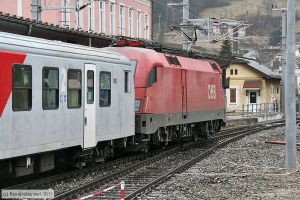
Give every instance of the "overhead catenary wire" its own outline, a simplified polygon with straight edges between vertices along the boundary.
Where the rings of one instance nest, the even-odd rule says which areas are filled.
[[[152,13],[142,11],[142,10],[134,8],[135,7],[128,6],[124,4],[121,4],[116,1],[117,2],[110,2],[106,0],[89,0],[88,2],[84,4],[79,7],[79,10],[76,10],[76,7],[75,9],[77,12],[80,11],[92,3],[97,1],[100,2],[102,2],[100,1],[107,3],[105,4],[111,3],[109,4],[120,5],[127,8],[137,11],[141,13],[146,13],[144,14],[152,15]]]

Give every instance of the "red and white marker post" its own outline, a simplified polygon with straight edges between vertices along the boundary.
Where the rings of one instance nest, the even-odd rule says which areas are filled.
[[[90,198],[99,196],[105,192],[106,192],[115,188],[120,187],[121,200],[124,200],[125,198],[125,183],[126,182],[122,181],[121,182],[114,185],[110,187],[105,189],[101,189],[98,191],[94,192],[94,193],[83,197],[79,197],[79,198],[73,200],[82,200]]]

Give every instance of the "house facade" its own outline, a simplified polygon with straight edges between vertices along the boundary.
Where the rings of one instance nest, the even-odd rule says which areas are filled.
[[[264,104],[275,105],[279,107],[280,97],[280,85],[281,77],[273,73],[272,70],[252,60],[240,60],[236,61],[233,61],[230,65],[226,70],[226,77],[230,79],[229,87],[226,91],[227,103],[227,112],[242,112],[248,109],[262,109]]]
[[[149,39],[151,38],[151,33],[152,5],[151,0],[42,0],[9,0],[9,4],[7,0],[0,0],[0,12],[7,13],[25,18],[34,19],[52,24],[70,28],[79,29],[91,32],[102,33],[106,35],[118,35]]]

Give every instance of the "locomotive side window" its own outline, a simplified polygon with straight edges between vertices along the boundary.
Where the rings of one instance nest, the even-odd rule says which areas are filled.
[[[111,74],[110,72],[106,72],[102,71],[104,72],[100,72],[100,94],[99,92],[100,97],[99,97],[100,99],[99,104],[100,102],[100,107],[109,107],[111,104]]]
[[[153,84],[157,82],[157,68],[155,67],[153,68],[152,69],[149,75],[148,82],[148,87],[152,86]]]
[[[43,73],[43,82],[42,101],[42,105],[44,110],[57,109],[59,106],[59,70],[56,68],[44,67],[43,70],[42,75]]]
[[[94,71],[90,70],[88,70],[87,73],[87,80],[88,78],[87,83],[87,103],[89,104],[93,104],[94,102]]]
[[[22,65],[17,64],[13,65],[13,81],[12,102],[12,107],[14,111],[26,111],[31,110],[32,106],[32,67],[29,65]]]
[[[72,108],[70,109],[76,108],[80,108],[81,106],[81,92],[82,88],[81,83],[81,70],[73,69],[69,69],[68,72],[68,93],[67,102],[68,108]]]

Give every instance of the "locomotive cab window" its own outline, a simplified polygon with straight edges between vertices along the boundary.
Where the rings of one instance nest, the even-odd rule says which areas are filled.
[[[32,106],[32,67],[29,65],[22,65],[17,64],[13,65],[13,79],[12,100],[12,107],[14,111],[26,111],[31,110]]]
[[[43,82],[42,101],[42,105],[44,110],[57,109],[59,106],[59,70],[56,68],[44,67],[43,70],[42,75],[43,73]]]
[[[157,67],[156,67],[152,68],[152,69],[149,75],[148,82],[148,87],[152,86],[153,84],[157,82]]]
[[[72,108],[70,109],[76,108],[80,108],[81,106],[81,92],[82,88],[81,83],[81,70],[73,69],[69,69],[68,72],[68,93],[67,102],[68,108]]]
[[[100,107],[109,107],[111,104],[111,74],[110,72],[106,72],[102,71],[104,72],[100,72],[100,79],[99,77],[100,82],[100,86],[99,101]]]

